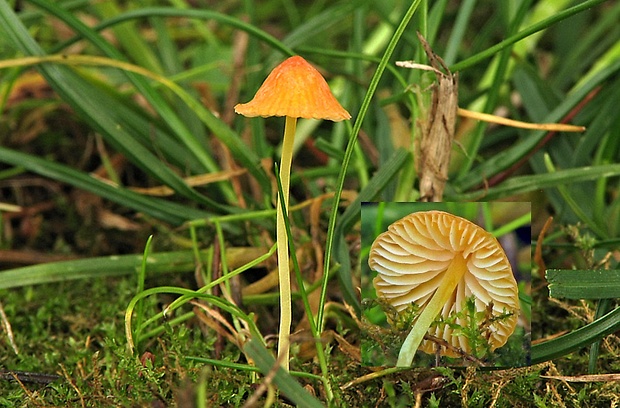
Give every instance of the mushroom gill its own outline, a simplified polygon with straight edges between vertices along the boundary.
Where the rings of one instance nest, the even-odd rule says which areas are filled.
[[[452,328],[444,324],[432,324],[440,314],[444,319],[463,311],[465,299],[474,296],[476,312],[488,310],[493,314],[486,325],[484,334],[492,350],[504,345],[516,326],[519,306],[517,286],[508,260],[501,246],[493,236],[482,228],[460,217],[442,211],[426,211],[413,213],[393,223],[384,234],[379,235],[372,245],[369,257],[369,267],[378,273],[373,282],[378,297],[382,298],[400,312],[412,304],[419,306],[420,314],[413,326],[430,324],[421,333],[421,328],[416,329],[420,338],[419,349],[429,354],[436,353],[438,345],[430,341],[421,339],[426,332],[444,340],[456,348],[469,352],[470,348],[466,337],[455,333]],[[460,356],[453,350],[441,346],[440,354],[452,357]],[[460,327],[469,323],[460,317],[456,322]],[[399,358],[399,362],[410,366],[409,355],[406,359]],[[418,348],[414,340],[408,343],[403,345]],[[505,313],[510,314],[499,319]]]

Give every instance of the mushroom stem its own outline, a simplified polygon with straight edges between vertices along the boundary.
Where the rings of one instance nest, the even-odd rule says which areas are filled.
[[[286,214],[288,214],[289,193],[290,183],[290,172],[292,159],[293,145],[297,118],[286,116],[284,135],[282,149],[279,175],[282,187],[283,197],[278,197],[276,227],[279,283],[280,303],[280,323],[278,339],[278,356],[284,369],[289,370],[289,355],[290,343],[289,341],[292,317],[289,257],[289,248],[286,228],[282,206],[279,200],[282,198]]]
[[[451,262],[439,286],[431,299],[417,319],[412,329],[405,340],[400,351],[396,366],[401,367],[407,367],[411,366],[416,352],[429,328],[443,307],[449,299],[460,281],[467,270],[467,263],[461,254],[457,254]]]

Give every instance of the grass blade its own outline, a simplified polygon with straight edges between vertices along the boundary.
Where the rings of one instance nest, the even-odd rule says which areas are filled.
[[[593,7],[606,1],[607,0],[589,0],[581,3],[575,6],[560,12],[521,31],[514,35],[509,37],[493,46],[454,65],[450,66],[450,70],[454,72],[468,68],[485,60],[493,56],[503,49],[521,40],[530,36],[535,33],[545,29],[554,24],[576,14]]]
[[[38,68],[57,93],[79,113],[90,122],[92,126],[104,135],[111,144],[122,152],[145,171],[180,194],[209,206],[214,209],[225,210],[223,206],[210,199],[199,194],[185,183],[182,178],[177,175],[144,146],[137,142],[133,134],[126,129],[133,129],[133,124],[126,121],[125,110],[119,107],[119,102],[106,93],[95,87],[81,76],[66,67],[45,65]],[[6,31],[16,47],[28,55],[41,56],[45,53],[30,35],[27,30],[6,3],[2,2],[0,6],[0,24]]]
[[[555,187],[562,184],[569,184],[587,181],[598,180],[602,178],[612,177],[620,175],[620,164],[608,164],[610,165],[590,166],[557,171],[553,173],[513,177],[507,180],[498,186],[485,190],[462,194],[458,194],[446,193],[446,200],[451,201],[467,201],[484,199],[486,201],[492,201],[504,197],[528,192],[541,189]]]
[[[19,287],[31,285],[73,280],[120,276],[136,274],[142,264],[143,254],[135,255],[109,256],[59,262],[23,267],[0,272],[0,289]],[[193,251],[186,251],[179,251],[155,253],[149,255],[146,262],[149,274],[184,272],[195,270],[195,259]],[[243,265],[264,253],[264,249],[258,248],[227,248],[227,257],[232,267]],[[206,251],[200,252],[206,256]]]
[[[168,126],[188,149],[188,151],[200,161],[205,170],[214,171],[218,168],[215,163],[205,150],[205,145],[195,138],[172,110],[170,106],[155,90],[146,80],[138,75],[127,73],[127,77],[150,103]],[[58,7],[52,3],[38,0],[32,0],[33,3],[46,10],[64,22],[98,47],[108,56],[121,61],[125,60],[123,55],[94,31],[85,25],[73,15]],[[32,39],[23,38],[21,50],[32,55],[41,55],[45,54]],[[63,82],[48,73],[46,76],[51,85],[58,91],[59,87],[67,88],[72,89],[72,82]],[[74,99],[83,103],[85,98],[77,98],[68,99],[69,104]],[[123,118],[123,112],[119,111],[118,115]],[[95,94],[90,94],[92,98]]]
[[[340,200],[350,160],[353,154],[359,132],[381,78],[396,47],[408,24],[415,13],[421,1],[422,0],[414,0],[406,12],[394,33],[379,64],[378,65],[369,84],[367,92],[363,100],[357,117],[350,134],[338,179],[334,200],[335,205],[333,205],[328,224],[327,240],[325,249],[323,283],[321,290],[321,296],[319,304],[319,313],[317,317],[317,321],[319,328],[319,332],[322,332],[323,326],[323,308],[326,299],[328,278],[336,232],[336,221],[338,210],[338,204]]]
[[[533,345],[531,350],[532,364],[537,364],[560,357],[587,346],[604,337],[615,332],[620,329],[620,307],[615,309],[601,318],[583,327],[563,336],[539,344]]]
[[[126,21],[148,17],[186,17],[204,20],[211,19],[231,26],[246,32],[262,41],[273,48],[278,50],[285,56],[292,56],[296,54],[293,50],[270,34],[252,25],[235,18],[228,15],[208,10],[190,9],[184,9],[161,7],[154,7],[150,8],[143,8],[126,12],[118,15],[98,25],[95,30],[100,31],[104,29]]]
[[[595,299],[620,298],[620,270],[574,270],[550,269],[546,271],[546,277],[549,284],[549,295],[556,298],[579,299]]]
[[[89,175],[60,164],[31,155],[11,150],[0,146],[0,162],[22,167],[37,174],[59,181],[63,182],[93,193],[104,198],[170,223],[177,225],[192,219],[208,217],[210,213],[179,204],[151,197],[147,197],[120,187],[113,186]]]
[[[346,302],[353,307],[356,312],[361,312],[361,307],[358,297],[357,291],[353,286],[353,282],[349,249],[346,244],[345,233],[350,230],[354,223],[358,221],[360,216],[360,210],[362,202],[374,200],[396,176],[400,170],[410,159],[410,153],[406,150],[401,148],[397,150],[387,162],[377,172],[371,179],[364,189],[360,192],[356,198],[347,208],[342,215],[336,227],[334,243],[335,259],[339,262],[340,266],[338,273],[339,280]]]
[[[265,347],[258,341],[253,339],[246,343],[244,347],[244,351],[256,364],[264,375],[269,375],[273,369],[277,369],[275,376],[273,377],[273,381],[284,394],[295,404],[299,407],[316,408],[325,407],[320,401],[311,395],[288,373],[277,364],[275,359]]]

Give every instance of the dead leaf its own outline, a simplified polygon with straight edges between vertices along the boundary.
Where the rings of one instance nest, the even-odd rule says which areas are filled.
[[[428,43],[419,32],[418,37],[429,59],[430,66],[409,62],[397,62],[398,66],[416,69],[421,69],[434,72],[437,78],[437,82],[433,87],[432,100],[425,119],[419,122],[421,129],[421,136],[419,141],[416,145],[416,164],[420,181],[419,187],[421,200],[435,202],[442,200],[445,184],[448,178],[449,165],[458,107],[458,74],[451,73],[442,59],[433,52]]]

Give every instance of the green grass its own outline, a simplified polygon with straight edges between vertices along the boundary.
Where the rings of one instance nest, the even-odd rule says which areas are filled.
[[[589,271],[619,268],[616,257],[620,219],[620,119],[616,113],[620,100],[620,5],[613,1],[473,1],[265,1],[221,2],[155,1],[0,1],[0,302],[5,312],[0,333],[0,369],[56,374],[63,378],[47,386],[0,380],[0,406],[115,406],[165,404],[208,406],[241,406],[247,401],[342,406],[412,406],[421,393],[423,406],[608,406],[618,399],[617,383],[567,385],[539,376],[618,372],[617,300],[550,299],[538,268],[533,266],[532,329],[534,367],[495,371],[450,369],[373,371],[358,361],[360,296],[370,289],[359,269],[365,245],[359,245],[361,202],[415,201],[418,197],[413,125],[422,118],[416,92],[428,92],[433,74],[395,67],[395,60],[426,61],[415,34],[419,30],[460,79],[459,107],[531,122],[566,122],[588,127],[583,134],[553,134],[494,126],[461,118],[444,197],[446,201],[532,201],[532,240],[536,242],[541,223],[553,214],[554,224],[541,245],[547,269]],[[271,370],[278,317],[278,286],[257,289],[252,285],[274,269],[275,193],[274,163],[279,156],[282,120],[245,118],[232,114],[233,104],[249,101],[270,70],[287,56],[298,53],[320,68],[353,121],[335,124],[300,120],[294,150],[290,223],[294,258],[293,326],[305,321],[294,339],[290,374]],[[168,187],[169,195],[145,194],[135,188]],[[207,174],[218,180],[194,185],[186,178]]]

